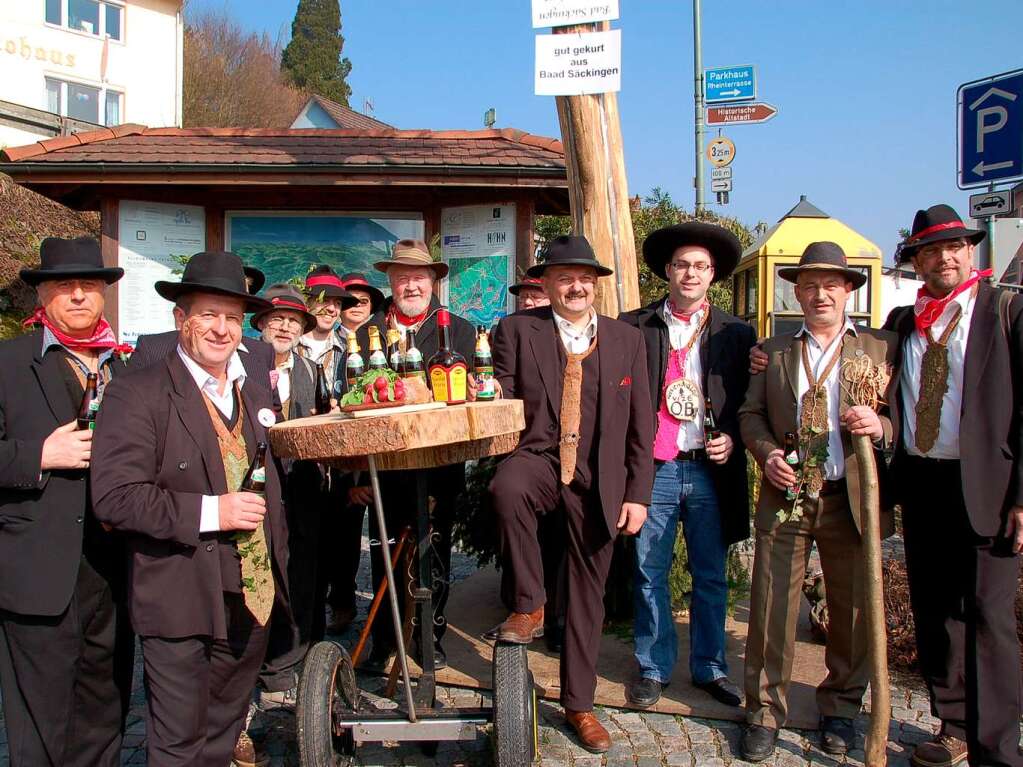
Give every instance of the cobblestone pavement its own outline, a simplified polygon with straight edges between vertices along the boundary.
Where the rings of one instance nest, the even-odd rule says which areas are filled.
[[[615,743],[605,756],[593,756],[577,745],[558,705],[539,700],[541,721],[540,742],[540,764],[544,767],[718,767],[747,765],[739,755],[740,724],[729,722],[599,707],[596,713],[608,729]],[[487,767],[494,763],[489,730],[481,730],[474,741],[441,744],[435,757],[427,757],[417,745],[377,744],[358,747],[356,763],[365,767],[424,767],[435,764],[444,767]],[[893,713],[888,748],[889,767],[907,767],[913,745],[929,738],[936,730],[937,720],[930,716],[926,694],[916,678],[907,678],[892,689]],[[293,710],[287,708],[256,705],[250,731],[257,742],[262,742],[271,758],[271,767],[299,766]],[[769,767],[792,767],[810,765],[862,764],[862,734],[867,726],[867,716],[858,718],[859,749],[840,759],[823,754],[817,746],[817,732],[783,729],[774,757],[763,763]],[[137,652],[135,684],[122,755],[122,765],[146,764],[140,656]],[[469,689],[438,688],[438,703],[453,706],[490,706],[490,696]],[[360,572],[360,613],[354,626],[339,639],[348,649],[354,646],[368,606],[369,568],[365,555]],[[452,580],[461,580],[477,570],[473,559],[456,554],[453,558]],[[381,691],[383,679],[360,674],[360,689],[371,694]],[[0,767],[9,767],[6,733],[0,707]]]

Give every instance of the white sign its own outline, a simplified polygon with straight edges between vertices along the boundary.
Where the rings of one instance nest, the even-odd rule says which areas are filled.
[[[511,310],[513,298],[507,290],[514,280],[516,243],[515,231],[516,204],[505,204],[465,206],[443,208],[441,214],[441,238],[442,258],[450,267],[449,275],[442,283],[442,300],[452,312],[470,321],[473,325],[489,327]]]
[[[971,195],[969,199],[970,207],[970,215],[975,218],[982,218],[1009,212],[1012,208],[1012,190],[989,192]]]
[[[119,239],[118,265],[125,270],[125,275],[118,283],[118,327],[121,342],[135,345],[138,335],[174,330],[172,304],[159,296],[153,288],[155,282],[161,280],[178,281],[183,266],[175,256],[190,256],[205,249],[205,209],[197,206],[122,200],[119,205],[118,227]]]
[[[729,167],[711,168],[711,176],[712,180],[717,180],[732,179],[732,169]]]
[[[556,35],[537,35],[536,41],[535,94],[543,96],[578,95],[616,92],[620,90],[621,68],[621,44],[620,29],[611,31]]]
[[[721,180],[712,180],[711,185],[711,191],[716,192],[728,192],[732,191],[732,179],[723,179]]]
[[[532,24],[534,28],[564,26],[601,21],[619,19],[619,0],[608,0],[604,2],[595,2],[591,0],[532,0]]]

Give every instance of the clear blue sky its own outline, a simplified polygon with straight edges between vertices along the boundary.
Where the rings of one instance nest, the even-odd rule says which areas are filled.
[[[817,206],[877,242],[889,261],[900,227],[908,227],[917,208],[947,201],[967,216],[967,195],[955,185],[955,94],[958,84],[1023,66],[1019,37],[1023,22],[1021,0],[863,0],[855,4],[815,0],[703,0],[703,65],[756,64],[760,97],[780,110],[770,123],[724,129],[737,146],[731,204],[715,209],[751,224],[777,221],[804,193]],[[495,107],[499,125],[548,136],[559,136],[554,98],[533,96],[534,34],[550,32],[531,29],[530,0],[341,0],[345,54],[352,62],[352,108],[361,109],[365,97],[375,102],[375,116],[400,128],[481,128],[484,110]],[[622,89],[619,97],[630,193],[644,196],[657,185],[692,210],[693,143],[692,3],[685,0],[621,0],[623,46]],[[288,38],[297,0],[188,0],[188,12],[225,8],[246,28]]]

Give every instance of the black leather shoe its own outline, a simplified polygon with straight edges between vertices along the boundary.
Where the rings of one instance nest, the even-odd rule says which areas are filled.
[[[446,668],[448,664],[445,651],[443,649],[439,641],[435,641],[434,646],[434,666],[435,670],[438,670]]]
[[[820,748],[827,753],[839,755],[844,754],[855,748],[856,735],[852,719],[840,717],[822,716],[820,722]]]
[[[741,697],[738,688],[734,685],[725,677],[721,677],[709,682],[703,683],[694,683],[695,687],[706,692],[718,701],[729,706],[741,706]]]
[[[773,756],[778,735],[777,729],[759,725],[749,724],[743,734],[740,745],[741,754],[746,761],[753,762],[759,762]]]
[[[626,696],[629,703],[634,706],[644,708],[654,705],[659,699],[665,685],[656,680],[644,677],[628,686],[626,692]]]
[[[550,652],[557,654],[561,653],[563,645],[564,629],[556,625],[547,625],[544,632],[545,645]]]

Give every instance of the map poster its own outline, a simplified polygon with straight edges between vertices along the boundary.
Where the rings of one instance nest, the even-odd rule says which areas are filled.
[[[507,290],[514,280],[515,252],[515,228],[516,204],[500,204],[443,208],[441,216],[441,242],[443,259],[450,267],[442,298],[453,313],[463,317],[475,325],[490,327],[512,309],[512,298]]]
[[[118,225],[119,237],[118,265],[125,270],[124,276],[118,283],[118,327],[121,342],[135,345],[138,335],[163,332],[174,329],[172,304],[159,296],[152,285],[159,280],[179,280],[182,267],[178,257],[192,255],[205,249],[205,209],[199,206],[122,200],[119,205]]]

